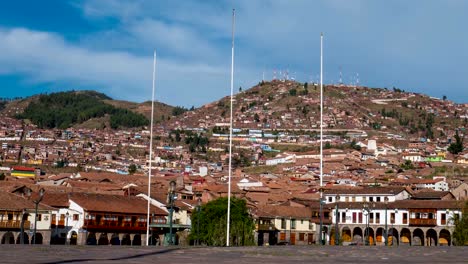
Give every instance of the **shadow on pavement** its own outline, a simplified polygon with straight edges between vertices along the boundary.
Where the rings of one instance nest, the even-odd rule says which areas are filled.
[[[174,251],[179,250],[179,248],[168,248],[170,249],[165,249],[163,250],[146,253],[132,255],[114,258],[82,258],[76,259],[64,260],[49,262],[43,262],[39,264],[51,264],[70,263],[77,262],[98,261],[115,261],[133,259],[149,256],[163,254]]]

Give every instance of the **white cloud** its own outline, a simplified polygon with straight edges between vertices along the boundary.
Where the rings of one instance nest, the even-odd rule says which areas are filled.
[[[74,86],[105,87],[99,89],[112,97],[134,101],[148,100],[151,94],[152,54],[145,56],[139,56],[124,52],[101,52],[83,48],[66,42],[58,35],[51,33],[35,31],[22,28],[0,29],[0,49],[1,53],[0,60],[0,72],[7,73],[20,73],[26,76],[27,80],[35,83],[56,82],[68,83],[73,90]],[[208,87],[196,87],[201,89],[206,88],[205,92],[210,93],[209,88],[225,79],[229,70],[220,68],[222,67],[198,63],[186,63],[182,64],[166,59],[158,59],[157,68],[157,100],[173,104],[194,105],[206,103],[206,98],[190,98],[186,96],[179,96],[189,93],[194,81],[203,75]],[[219,92],[213,91],[214,96],[220,96]]]

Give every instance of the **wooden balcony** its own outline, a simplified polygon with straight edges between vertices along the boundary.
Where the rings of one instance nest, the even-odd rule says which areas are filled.
[[[139,231],[146,230],[146,222],[138,222],[124,221],[120,222],[116,221],[102,221],[98,222],[94,220],[85,220],[84,223],[83,228],[88,229],[97,229],[118,230],[128,230]]]
[[[0,221],[0,228],[15,229],[20,229],[21,227],[21,221],[19,220],[12,220],[8,221]],[[23,229],[29,229],[30,225],[30,221],[24,221],[23,227],[25,228]]]
[[[436,226],[437,224],[437,220],[435,219],[414,219],[410,218],[409,221],[409,225],[412,226]]]

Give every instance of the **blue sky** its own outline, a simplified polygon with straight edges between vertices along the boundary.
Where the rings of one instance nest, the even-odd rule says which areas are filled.
[[[261,81],[263,72],[266,79],[271,79],[274,71],[288,71],[290,76],[301,82],[317,80],[319,72],[320,32],[324,32],[324,79],[326,83],[338,82],[341,67],[344,83],[355,82],[358,73],[361,86],[396,88],[440,97],[444,95],[458,103],[468,103],[468,36],[466,32],[468,1],[458,0],[435,1],[427,0],[400,1],[368,0],[333,0],[319,1],[297,0],[271,0],[167,1],[63,0],[34,1],[17,0],[3,2],[0,11],[0,97],[27,96],[43,92],[86,89],[98,90],[116,99],[140,102],[151,99],[152,57],[154,48],[158,53],[157,67],[156,100],[174,105],[200,106],[230,94],[231,34],[231,9],[236,8],[235,89],[241,86],[246,89]]]

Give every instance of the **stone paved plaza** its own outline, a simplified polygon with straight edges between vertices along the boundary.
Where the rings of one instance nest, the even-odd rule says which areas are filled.
[[[306,247],[294,246],[288,246],[212,248],[205,247],[193,248],[146,247],[80,246],[47,246],[39,245],[35,246],[7,245],[0,245],[0,263],[40,263],[44,264],[63,263],[189,263],[316,263],[468,263],[468,247],[396,247],[392,248],[359,246],[337,247],[329,246],[325,247],[311,246]]]

